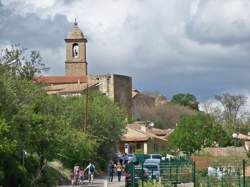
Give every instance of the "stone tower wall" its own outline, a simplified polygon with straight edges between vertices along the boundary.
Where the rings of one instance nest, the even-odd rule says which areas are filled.
[[[113,82],[114,88],[114,102],[117,103],[126,114],[131,117],[132,113],[132,78],[127,76],[119,75],[113,75],[113,79],[114,83]]]
[[[99,91],[103,93],[108,96],[111,100],[120,106],[120,107],[127,115],[131,116],[132,112],[132,78],[127,76],[112,74],[113,75],[107,74],[105,75],[99,75],[89,76],[89,83],[99,83]]]
[[[65,75],[68,76],[86,76],[87,74],[87,63],[71,62],[73,63],[65,63]]]

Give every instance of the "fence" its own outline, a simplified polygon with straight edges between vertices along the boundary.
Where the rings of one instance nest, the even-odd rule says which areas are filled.
[[[192,161],[184,158],[181,158],[177,159],[168,159],[160,162],[160,169],[161,183],[164,185],[168,184],[173,185],[175,185],[183,183],[195,183],[195,163]]]
[[[250,187],[247,183],[246,172],[246,161],[244,160],[242,161],[235,161],[235,163],[224,164],[222,165],[218,164],[208,167],[207,171],[203,172],[197,172],[196,177],[197,175],[196,182],[197,182],[196,186],[201,187],[245,187],[249,186]]]
[[[182,158],[168,159],[160,162],[160,180],[161,186],[184,186],[188,184],[188,186],[201,187],[250,187],[250,177],[246,176],[247,168],[247,162],[244,160],[235,161],[234,163],[225,163],[221,164],[217,163],[210,166],[202,171],[200,170],[196,170],[196,165],[194,161],[188,159]],[[145,182],[149,181],[148,177],[145,176],[144,166],[144,162],[143,157],[135,162],[131,162],[129,166],[129,170],[130,176],[128,185],[125,187],[134,187],[141,186],[143,187]],[[153,179],[152,176],[150,179]]]

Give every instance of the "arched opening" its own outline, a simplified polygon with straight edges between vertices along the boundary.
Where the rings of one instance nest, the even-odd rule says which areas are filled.
[[[78,58],[79,56],[79,45],[76,43],[74,43],[72,47],[72,52],[73,58]]]

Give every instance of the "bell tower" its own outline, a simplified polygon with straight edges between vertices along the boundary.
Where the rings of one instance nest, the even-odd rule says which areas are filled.
[[[78,26],[78,24],[75,19],[74,25],[70,32],[68,34],[66,40],[65,38],[66,48],[66,52],[65,71],[65,75],[68,76],[87,76],[87,70],[86,51],[86,46],[87,40]]]

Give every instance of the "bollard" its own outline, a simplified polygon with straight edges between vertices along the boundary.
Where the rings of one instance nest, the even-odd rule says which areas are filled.
[[[108,187],[108,183],[106,179],[104,182],[104,187]]]

